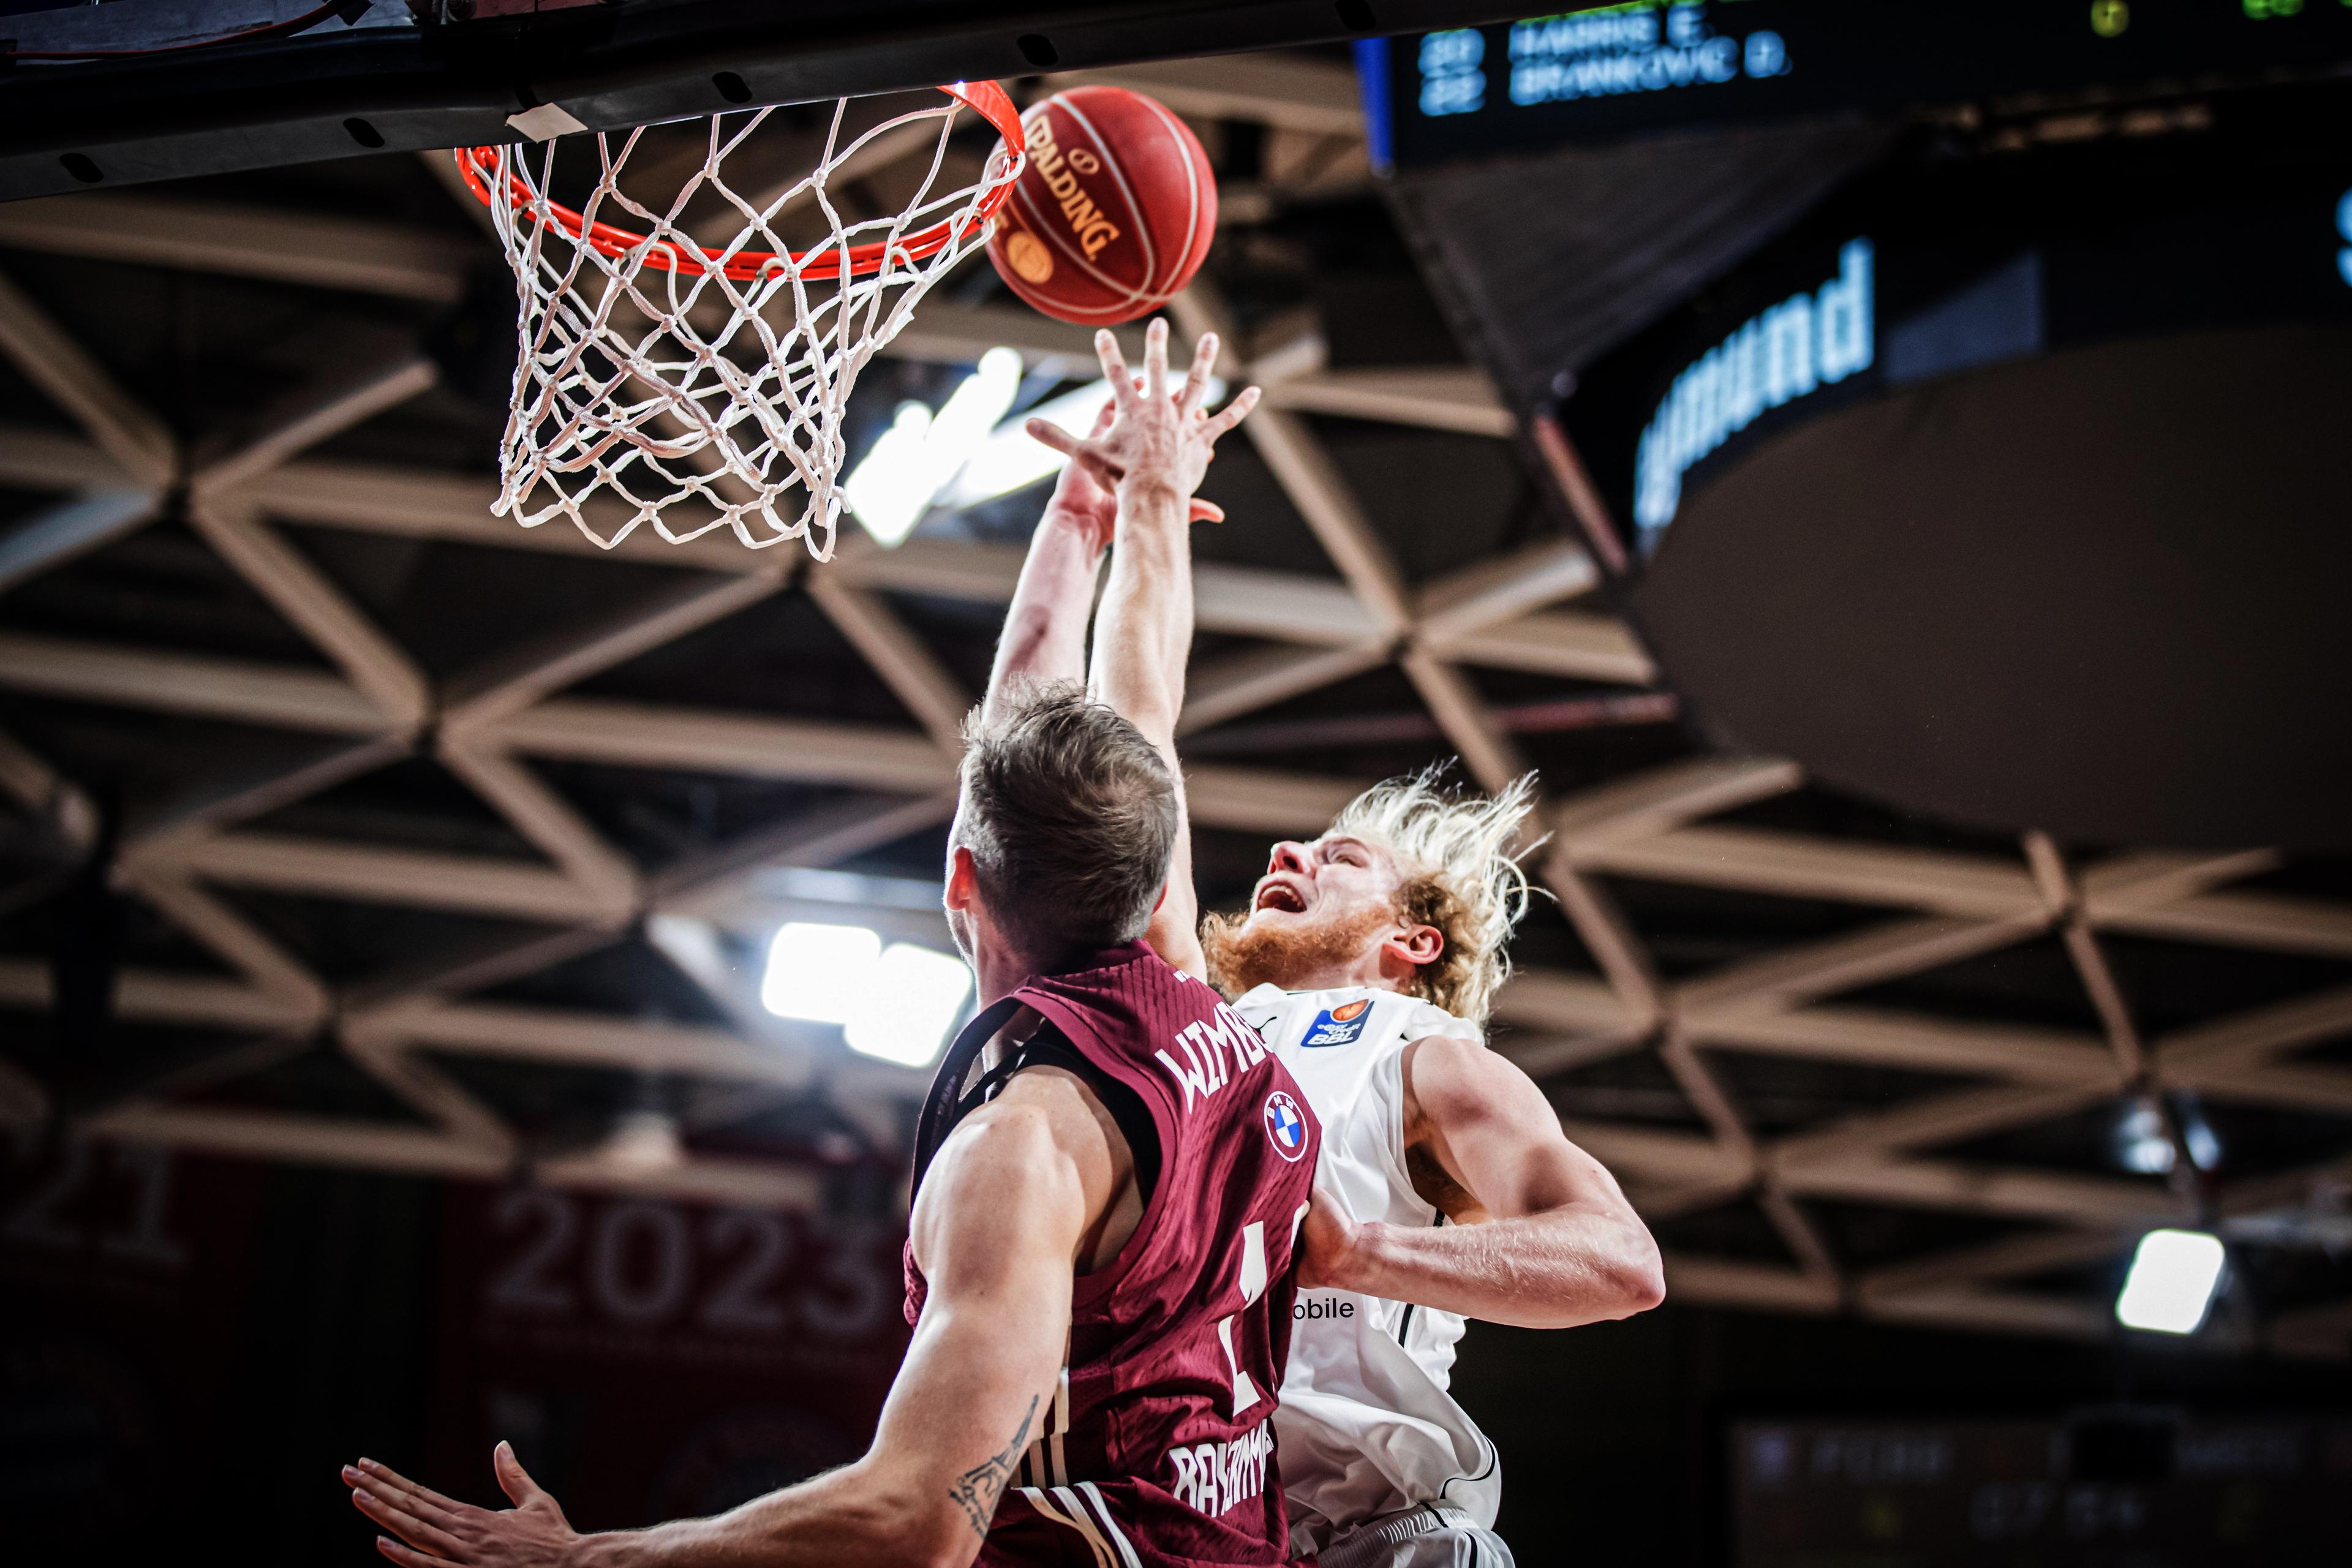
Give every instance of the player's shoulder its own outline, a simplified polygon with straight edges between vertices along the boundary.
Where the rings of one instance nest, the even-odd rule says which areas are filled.
[[[1398,1023],[1403,1035],[1410,1042],[1440,1037],[1483,1048],[1486,1043],[1485,1030],[1477,1023],[1463,1018],[1421,997],[1402,996]]]
[[[1520,1067],[1508,1057],[1493,1049],[1477,1035],[1434,1033],[1410,1041],[1401,1054],[1401,1078],[1408,1125],[1481,1122],[1539,1092]]]
[[[1441,1036],[1482,1044],[1485,1032],[1475,1024],[1461,1018],[1422,998],[1380,987],[1364,986],[1318,990],[1287,991],[1265,984],[1235,999],[1232,1006],[1261,1031],[1278,1021],[1307,1013],[1328,1014],[1331,1025],[1343,1027],[1349,1041],[1367,1032],[1408,1041]]]

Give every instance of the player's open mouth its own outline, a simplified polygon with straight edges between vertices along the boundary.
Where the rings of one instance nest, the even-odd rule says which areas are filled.
[[[1296,889],[1283,882],[1268,881],[1258,889],[1253,908],[1256,910],[1276,910],[1286,912],[1304,913],[1307,901]]]

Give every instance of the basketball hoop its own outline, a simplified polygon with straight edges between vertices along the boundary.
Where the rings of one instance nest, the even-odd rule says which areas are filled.
[[[843,144],[844,100],[836,104],[822,158],[809,174],[754,205],[725,184],[721,166],[773,110],[711,117],[708,154],[660,212],[619,189],[618,178],[645,131],[597,134],[597,181],[578,210],[551,200],[556,151],[481,145],[456,153],[467,185],[488,205],[519,284],[520,350],[500,459],[501,496],[493,510],[532,528],[561,515],[608,550],[646,522],[669,542],[684,542],[726,524],[753,550],[803,538],[815,560],[830,559],[838,519],[845,405],[859,372],[907,323],[922,294],[981,243],[1024,164],[1020,113],[999,84],[986,81],[942,86],[946,101],[894,117]],[[929,172],[905,209],[892,216],[845,223],[825,189],[828,177],[875,140],[929,118],[940,121]],[[956,112],[966,106],[982,115],[1003,138],[976,184],[937,193]],[[678,226],[688,203],[713,194],[740,216],[738,233],[719,249],[705,248]],[[794,253],[770,226],[806,200],[822,209],[831,237]],[[664,514],[692,497],[709,505],[681,529]],[[601,532],[587,513],[594,506],[607,520]]]

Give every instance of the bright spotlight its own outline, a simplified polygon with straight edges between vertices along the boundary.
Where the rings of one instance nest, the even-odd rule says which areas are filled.
[[[1107,381],[1096,381],[1048,400],[996,426],[939,499],[941,505],[959,510],[1017,491],[1059,472],[1068,460],[1064,454],[1027,436],[1026,420],[1038,417],[1074,436],[1086,437],[1111,394]],[[1226,384],[1213,375],[1207,389],[1207,405],[1213,407],[1223,396]]]
[[[908,1067],[924,1067],[935,1060],[972,986],[971,971],[960,958],[910,943],[897,942],[881,952],[867,1007],[846,1024],[845,1039],[849,1047],[866,1056]]]
[[[2117,1320],[2128,1328],[2177,1334],[2192,1333],[2202,1324],[2220,1281],[2226,1256],[2220,1238],[2203,1232],[2162,1229],[2150,1232],[2142,1237],[2115,1309]]]
[[[903,540],[929,503],[929,492],[924,486],[923,447],[933,419],[926,405],[911,401],[899,405],[893,423],[851,472],[843,488],[844,496],[856,519],[877,542],[892,546]]]
[[[905,539],[939,495],[990,438],[990,433],[1011,407],[1022,380],[1023,362],[1018,351],[1000,346],[982,354],[975,372],[958,386],[936,415],[918,402],[901,405],[891,426],[852,470],[842,489],[853,514],[879,543],[893,547]]]
[[[894,942],[885,947],[877,932],[864,927],[791,921],[779,930],[772,942],[761,992],[763,1006],[779,1016],[842,1026],[849,1047],[866,1056],[908,1067],[924,1067],[935,1059],[971,992],[971,974],[960,958],[910,942]]]
[[[1075,436],[1085,437],[1111,395],[1108,381],[1097,381],[1035,405],[1016,420],[1008,421],[992,431],[941,500],[950,507],[967,507],[1014,492],[1060,471],[1068,460],[1064,454],[1028,436],[1025,426],[1028,418],[1040,418]]]
[[[878,934],[865,927],[791,921],[781,928],[772,941],[761,994],[762,1005],[778,1016],[847,1026],[867,1004],[882,950]]]

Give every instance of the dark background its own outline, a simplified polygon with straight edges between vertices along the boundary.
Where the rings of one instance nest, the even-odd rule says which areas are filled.
[[[803,1251],[767,1278],[753,1300],[789,1309],[814,1292],[829,1325],[865,1321],[866,1332],[823,1337],[788,1309],[770,1331],[728,1334],[704,1329],[714,1293],[744,1275],[743,1248],[702,1249],[719,1211],[655,1201],[683,1218],[698,1248],[678,1308],[658,1322],[618,1322],[598,1307],[593,1248],[598,1219],[624,1200],[184,1156],[132,1154],[90,1144],[79,1177],[64,1145],[14,1149],[0,1192],[0,1506],[15,1549],[97,1564],[180,1560],[365,1564],[373,1531],[348,1506],[337,1467],[364,1453],[475,1502],[496,1503],[488,1448],[503,1436],[582,1527],[638,1525],[685,1509],[714,1510],[861,1451],[904,1337],[895,1313],[894,1236],[836,1218],[793,1230]],[[2050,1420],[2120,1401],[2211,1413],[2343,1412],[2352,1402],[2352,1372],[2342,1365],[2217,1356],[2188,1346],[2054,1344],[1669,1306],[1637,1320],[1556,1333],[1473,1325],[1455,1388],[1505,1455],[1504,1533],[1523,1563],[1731,1562],[1729,1435],[1742,1418],[1912,1419],[1990,1415]],[[522,1194],[578,1211],[579,1245],[526,1268],[541,1226],[497,1224],[498,1205]],[[576,1308],[533,1319],[494,1299],[520,1284],[572,1292]],[[160,1173],[167,1199],[150,1237],[181,1258],[131,1256],[140,1203]],[[648,1247],[623,1248],[622,1298],[642,1308],[658,1282]],[[846,1291],[814,1279],[838,1247],[868,1284]],[[2315,1471],[2275,1483],[2282,1497],[2331,1481]],[[860,1291],[877,1287],[891,1309],[875,1315]]]

